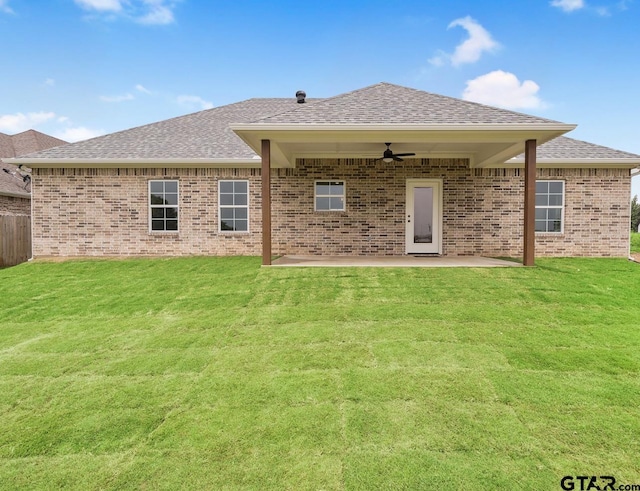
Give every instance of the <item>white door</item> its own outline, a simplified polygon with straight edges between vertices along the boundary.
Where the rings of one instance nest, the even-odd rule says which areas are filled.
[[[441,253],[442,201],[442,180],[407,180],[406,221],[406,253],[432,253],[437,254]]]

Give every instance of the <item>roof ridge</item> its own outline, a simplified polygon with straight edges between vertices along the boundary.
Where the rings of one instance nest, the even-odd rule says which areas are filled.
[[[463,122],[478,123],[493,120],[497,124],[513,124],[514,119],[536,124],[563,124],[561,122],[529,114],[509,110],[462,99],[386,82],[374,84],[325,98],[305,108],[293,108],[280,113],[266,116],[250,122],[258,124],[312,123],[317,124],[347,122],[372,122],[379,117],[410,121],[417,123],[426,121],[443,122]],[[476,119],[466,119],[471,116]]]
[[[306,99],[304,103],[298,103],[291,109],[287,109],[281,112],[277,112],[265,117],[260,118],[255,120],[249,121],[249,123],[257,123],[265,119],[286,114],[290,112],[300,111],[304,106],[309,107],[308,105],[314,105],[320,102],[323,102],[327,98],[313,98],[310,100]],[[262,100],[264,99],[258,98],[248,99],[251,100]],[[288,98],[272,98],[279,100],[286,99],[290,99]]]
[[[428,94],[432,96],[475,106],[487,109],[501,111],[527,117],[532,117],[533,115],[526,113],[496,106],[493,106],[469,100],[442,94],[439,94],[425,90],[402,86],[401,85],[384,82],[376,85],[387,85],[416,92]],[[534,117],[555,123],[563,123],[559,121],[537,116]]]
[[[380,82],[362,88],[356,89],[325,98],[319,98],[313,101],[312,105],[321,105],[339,98],[348,96],[354,93],[358,92],[375,87],[375,86],[384,85],[394,86],[395,85],[385,82]],[[269,119],[277,116],[281,116],[289,113],[293,113],[298,112],[304,108],[307,103],[303,104],[300,104],[296,107],[282,112],[273,114],[250,122],[251,123],[258,123]]]

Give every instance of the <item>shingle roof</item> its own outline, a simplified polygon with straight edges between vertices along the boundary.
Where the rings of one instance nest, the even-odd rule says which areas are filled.
[[[20,156],[54,147],[56,147],[67,144],[68,142],[40,132],[32,129],[10,136],[16,156]]]
[[[0,158],[12,158],[22,156],[34,152],[66,144],[67,142],[34,130],[29,130],[13,135],[7,135],[0,132]],[[0,195],[18,195],[29,197],[30,189],[30,185],[22,180],[21,175],[18,171],[16,166],[11,164],[5,163],[0,160]]]
[[[67,144],[67,142],[49,135],[48,135],[32,129],[12,135],[0,133],[0,158],[9,158],[18,157],[50,148]]]
[[[296,103],[295,98],[268,98],[266,99],[252,99],[158,122],[114,133],[69,145],[64,147],[50,149],[37,154],[37,158],[58,158],[91,159],[103,158],[176,159],[182,158],[199,159],[221,158],[234,159],[252,159],[256,154],[228,127],[232,123],[240,123],[247,122],[276,113],[285,111]]]
[[[571,159],[590,159],[594,160],[601,159],[640,159],[640,156],[635,154],[567,137],[562,136],[554,139],[539,146],[537,150],[537,159],[556,159],[560,160]],[[524,158],[524,154],[518,157]]]
[[[12,141],[11,136],[5,134],[0,132],[0,158],[4,157],[8,158],[15,157],[15,152]]]
[[[31,154],[28,158],[47,159],[133,159],[163,160],[168,159],[252,159],[256,157],[255,152],[231,130],[230,125],[248,123],[258,126],[308,124],[355,125],[359,124],[438,125],[529,125],[559,124],[555,121],[386,83],[381,83],[326,99],[307,99],[306,104],[297,104],[296,98],[257,98],[194,113]],[[604,159],[617,158],[640,159],[640,156],[564,137],[560,137],[539,146],[538,158],[567,158]]]
[[[299,104],[289,111],[260,119],[255,123],[266,124],[378,124],[382,123],[431,125],[468,124],[514,124],[559,123],[555,121],[466,101],[387,83],[380,83],[310,104]]]
[[[0,196],[12,196],[29,198],[30,194],[30,182],[23,181],[22,177],[18,171],[16,166],[10,164],[6,164],[0,161]]]

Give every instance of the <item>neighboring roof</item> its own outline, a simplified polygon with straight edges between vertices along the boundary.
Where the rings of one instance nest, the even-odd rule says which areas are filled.
[[[32,129],[12,135],[0,133],[0,158],[9,158],[18,157],[50,148],[67,144],[67,142]]]
[[[13,135],[8,135],[0,132],[0,159],[18,157],[42,150],[67,144],[65,141],[34,130],[29,130]],[[30,180],[25,181],[23,178],[24,172],[20,171],[17,166],[0,161],[0,195],[26,198],[30,198]]]
[[[367,87],[309,104],[299,104],[289,111],[257,120],[255,124],[329,124],[333,125],[344,124],[379,124],[392,123],[398,125],[514,124],[559,123],[555,121],[462,100],[383,82]]]
[[[391,141],[396,152],[416,151],[417,157],[469,156],[474,166],[518,165],[525,139],[535,138],[541,144],[538,148],[538,158],[550,162],[556,159],[560,162],[571,158],[631,166],[640,165],[640,156],[559,136],[575,127],[560,122],[386,83],[380,83],[326,99],[309,99],[303,104],[298,104],[295,98],[252,99],[190,114],[39,152],[16,160],[35,166],[55,166],[78,165],[86,166],[145,165],[260,165],[260,139],[271,139],[272,164],[292,165],[299,156],[315,156],[377,157],[384,149],[384,142]]]
[[[13,142],[11,136],[0,132],[0,158],[5,157],[15,157],[15,151],[13,146]]]
[[[30,180],[24,181],[22,175],[16,166],[10,164],[6,164],[0,161],[0,196],[4,196],[24,198],[30,198]]]

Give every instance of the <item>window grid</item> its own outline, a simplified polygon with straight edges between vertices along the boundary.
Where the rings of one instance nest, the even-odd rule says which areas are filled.
[[[315,211],[345,211],[346,196],[345,187],[345,181],[339,180],[341,181],[316,181],[314,186],[315,198]]]
[[[249,232],[249,180],[221,180],[219,183],[218,195],[219,213],[219,232]]]
[[[564,226],[564,181],[552,181],[536,181],[536,188],[535,231],[547,233],[562,233]]]
[[[149,228],[150,232],[166,232],[177,233],[179,230],[179,192],[177,180],[151,180],[149,183]]]

